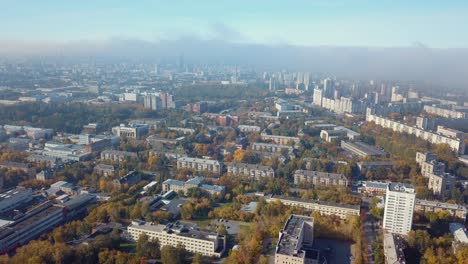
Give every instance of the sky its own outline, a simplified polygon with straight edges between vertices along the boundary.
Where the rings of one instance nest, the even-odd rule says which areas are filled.
[[[373,0],[231,0],[121,0],[82,0],[78,1],[50,0],[0,0],[0,42],[15,43],[61,43],[85,41],[107,41],[111,39],[135,39],[154,42],[162,40],[174,40],[186,37],[198,38],[204,40],[221,40],[236,43],[244,43],[274,45],[283,44],[299,46],[409,47],[416,46],[436,48],[468,48],[468,1],[420,0],[403,1]]]

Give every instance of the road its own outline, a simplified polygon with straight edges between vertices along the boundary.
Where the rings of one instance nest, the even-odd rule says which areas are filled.
[[[369,213],[369,205],[365,205],[366,201],[364,199],[363,202],[363,220],[364,218],[363,224],[363,228],[366,241],[367,245],[367,251],[366,253],[368,257],[368,264],[374,264],[372,245],[379,234],[379,222],[374,219]]]

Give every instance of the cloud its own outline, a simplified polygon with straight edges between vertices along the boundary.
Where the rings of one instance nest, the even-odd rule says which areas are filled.
[[[215,39],[218,40],[222,40],[232,42],[245,42],[249,41],[249,37],[248,39],[244,34],[232,27],[224,23],[218,22],[211,25],[211,30]]]

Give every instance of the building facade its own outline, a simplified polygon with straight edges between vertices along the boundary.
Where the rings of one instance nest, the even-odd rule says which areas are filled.
[[[127,227],[128,238],[134,241],[138,241],[139,236],[144,233],[151,239],[158,239],[161,248],[164,246],[168,245],[176,247],[180,244],[188,251],[195,254],[198,253],[205,256],[221,257],[225,250],[226,246],[226,239],[224,236],[214,233],[203,232],[179,222],[171,223],[166,225],[156,224],[151,224],[133,221],[132,224]]]
[[[227,172],[231,174],[239,174],[252,177],[253,178],[259,179],[263,177],[274,177],[275,175],[274,170],[270,166],[266,166],[255,164],[238,163],[232,162],[233,163],[229,163],[225,166],[227,167]]]
[[[294,183],[297,184],[304,182],[310,183],[316,185],[322,185],[331,186],[333,185],[348,186],[349,183],[346,177],[342,174],[324,172],[304,170],[296,170],[294,174]]]
[[[216,160],[212,160],[196,158],[185,157],[181,157],[177,159],[177,169],[181,169],[185,168],[192,169],[198,172],[203,172],[205,171],[217,174],[221,174],[223,169],[223,164],[220,162]]]
[[[385,200],[385,204],[383,224],[383,228],[388,232],[398,234],[405,235],[411,230],[414,210],[415,204],[415,196],[416,196],[414,188],[410,184],[396,183],[390,183],[387,188]]]

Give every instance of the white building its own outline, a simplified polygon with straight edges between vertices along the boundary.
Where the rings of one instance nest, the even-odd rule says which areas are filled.
[[[414,210],[415,204],[415,196],[416,196],[414,188],[411,185],[402,183],[390,183],[387,188],[386,196],[385,201],[385,206],[383,224],[384,229],[391,233],[406,235],[411,229]]]
[[[186,250],[192,253],[198,253],[207,256],[221,257],[225,250],[226,246],[226,238],[216,233],[210,233],[198,230],[197,226],[189,226],[180,222],[170,223],[166,225],[156,224],[150,224],[142,222],[133,221],[127,228],[128,235],[131,240],[136,241],[143,232],[151,239],[158,239],[161,247],[168,245],[176,247],[180,244],[184,246]]]

